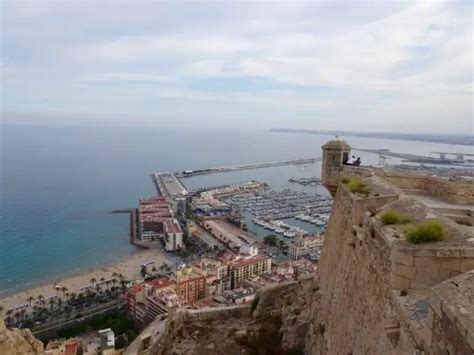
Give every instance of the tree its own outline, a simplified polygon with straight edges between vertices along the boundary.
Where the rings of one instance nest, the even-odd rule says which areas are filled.
[[[90,283],[93,284],[95,284],[97,280],[96,281],[96,277],[95,279],[94,277],[90,279]]]
[[[264,237],[264,243],[270,246],[275,246],[277,244],[278,240],[278,239],[275,235],[271,234],[270,234]]]
[[[40,295],[37,296],[37,298],[40,303],[40,304],[44,304],[44,296],[40,294]]]
[[[54,298],[50,298],[49,300],[50,310],[51,311],[53,310],[55,302],[55,299]]]
[[[31,296],[27,298],[27,301],[29,304],[31,308],[32,303],[35,298],[32,296]]]
[[[147,268],[144,264],[141,268],[141,271],[140,272],[143,277],[145,277],[147,274]]]
[[[8,325],[11,321],[13,313],[13,310],[12,309],[8,309],[6,312],[6,323],[8,323]]]

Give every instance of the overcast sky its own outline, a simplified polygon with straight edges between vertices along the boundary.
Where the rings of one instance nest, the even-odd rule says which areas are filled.
[[[4,123],[123,124],[225,128],[258,128],[283,127],[431,133],[473,133],[472,1],[381,1],[307,2],[299,1],[277,2],[225,2],[57,1],[38,1],[2,1],[2,56],[2,119]]]

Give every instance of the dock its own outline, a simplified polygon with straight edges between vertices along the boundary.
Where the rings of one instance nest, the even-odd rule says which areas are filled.
[[[187,170],[175,173],[174,175],[179,178],[185,178],[194,176],[199,175],[204,175],[216,173],[230,172],[234,171],[255,169],[281,166],[292,165],[297,165],[312,164],[318,161],[321,161],[321,158],[310,158],[308,159],[301,159],[285,161],[274,162],[258,163],[238,165],[219,167],[210,168],[206,169],[192,170]]]
[[[176,175],[169,172],[163,173],[156,173],[152,174],[152,179],[157,189],[158,194],[165,197],[171,198],[182,197],[187,194],[187,190]]]

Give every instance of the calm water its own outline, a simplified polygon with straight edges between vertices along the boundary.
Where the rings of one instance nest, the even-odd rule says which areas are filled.
[[[332,137],[266,132],[227,132],[193,131],[151,128],[32,127],[2,126],[1,130],[0,201],[0,294],[29,286],[40,281],[114,260],[131,253],[133,249],[128,243],[128,216],[111,214],[110,210],[135,206],[137,198],[155,193],[150,177],[151,172],[184,170],[243,163],[271,161],[320,156],[322,144]],[[291,166],[195,177],[184,182],[190,187],[206,186],[255,179],[269,182],[275,189],[294,188],[312,193],[325,191],[286,183],[291,176],[320,176],[320,163],[308,166]],[[348,143],[361,148],[388,148],[398,152],[415,152],[425,155],[434,150],[457,151],[470,151],[473,147],[460,147],[428,143],[348,137]],[[362,157],[365,163],[377,163],[377,156],[365,153]]]

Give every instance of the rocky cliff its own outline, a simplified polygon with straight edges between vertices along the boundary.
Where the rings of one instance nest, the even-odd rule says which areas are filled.
[[[44,354],[44,348],[43,343],[34,337],[29,329],[14,329],[12,330],[6,329],[5,324],[1,319],[0,321],[0,354],[10,355],[17,354]]]

